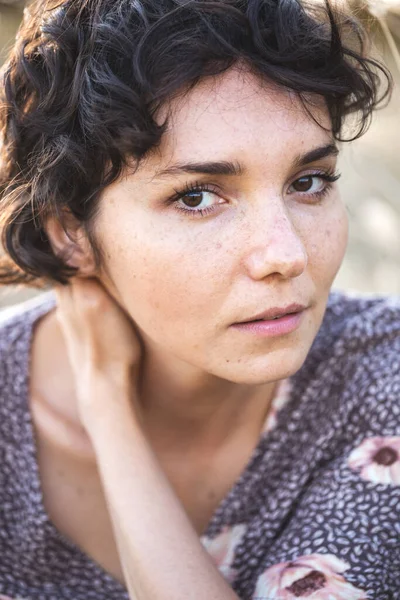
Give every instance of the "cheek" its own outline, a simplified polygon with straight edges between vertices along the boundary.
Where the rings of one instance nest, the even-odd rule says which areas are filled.
[[[310,230],[310,238],[312,242],[309,246],[309,254],[310,266],[314,271],[318,271],[319,280],[328,286],[331,285],[342,263],[346,250],[348,239],[348,220],[345,208],[340,200],[335,205],[333,210],[326,214],[320,222]]]
[[[204,238],[193,236],[171,236],[170,232],[164,235],[161,231],[146,230],[143,226],[139,234],[119,234],[119,243],[109,246],[107,254],[107,268],[121,302],[139,325],[150,334],[156,332],[165,336],[172,326],[176,336],[177,327],[181,323],[182,327],[200,329],[205,326],[205,321],[210,319],[210,315],[218,314],[218,308],[223,299],[221,276],[221,255],[217,242],[205,243]]]

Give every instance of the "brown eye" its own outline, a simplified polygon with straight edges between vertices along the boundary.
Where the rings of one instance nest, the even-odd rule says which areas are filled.
[[[188,193],[181,197],[181,201],[186,205],[192,208],[197,208],[203,201],[204,192],[200,191],[196,192],[192,192]]]
[[[328,176],[315,174],[310,174],[299,178],[290,185],[289,193],[293,193],[306,194],[310,196],[316,197],[325,191],[329,189],[329,181]]]
[[[199,184],[188,187],[180,192],[177,191],[175,196],[169,200],[169,204],[173,205],[175,209],[189,216],[205,217],[206,215],[210,215],[216,210],[217,205],[226,204],[225,200],[221,197],[217,191],[212,190],[208,187]]]
[[[306,176],[302,177],[297,180],[292,184],[295,191],[304,193],[310,191],[312,187],[314,182],[315,176]]]

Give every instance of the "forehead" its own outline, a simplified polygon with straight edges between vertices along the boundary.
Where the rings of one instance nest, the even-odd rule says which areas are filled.
[[[281,150],[297,152],[302,149],[330,142],[332,138],[330,118],[323,99],[316,97],[312,98],[312,104],[307,105],[312,117],[295,93],[265,81],[242,69],[234,68],[219,76],[203,80],[193,90],[174,99],[160,112],[159,119],[168,118],[168,128],[156,153],[158,159],[165,163],[173,159],[209,160],[233,157],[245,159],[249,152],[253,159],[255,153],[265,158],[265,153],[272,157]]]

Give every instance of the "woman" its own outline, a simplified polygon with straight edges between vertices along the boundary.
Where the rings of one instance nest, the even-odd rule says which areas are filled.
[[[338,146],[346,115],[357,116],[353,137],[363,133],[373,109],[388,90],[377,91],[380,66],[364,57],[359,28],[327,7],[299,5],[296,1],[79,0],[31,4],[4,73],[2,176],[3,283],[54,283],[54,290],[4,318],[1,330],[1,524],[0,591],[6,598],[200,600],[317,598],[389,600],[399,593],[400,422],[398,404],[399,303],[395,300],[350,298],[330,291],[348,241],[346,214],[335,183]]]

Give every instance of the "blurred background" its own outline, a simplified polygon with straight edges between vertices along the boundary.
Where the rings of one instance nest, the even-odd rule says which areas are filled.
[[[370,294],[400,294],[400,0],[337,0],[348,5],[363,21],[369,31],[372,53],[389,66],[395,80],[395,89],[390,105],[376,113],[370,130],[359,140],[342,146],[342,154],[339,166],[342,176],[340,183],[343,198],[348,209],[350,225],[350,238],[346,258],[335,282],[335,288]],[[23,12],[23,2],[10,0],[0,2],[0,63],[4,61],[13,42]],[[39,292],[29,289],[0,288],[0,308],[30,297]]]

